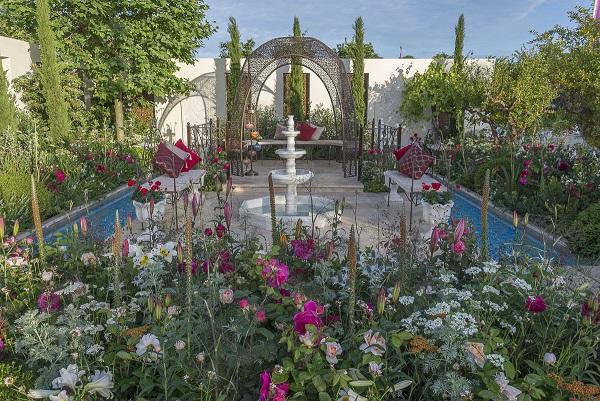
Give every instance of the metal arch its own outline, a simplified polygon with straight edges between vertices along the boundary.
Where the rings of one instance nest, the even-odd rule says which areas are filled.
[[[309,37],[281,37],[270,40],[258,47],[245,61],[237,88],[230,122],[227,131],[226,144],[232,163],[232,174],[243,174],[242,155],[242,145],[244,130],[245,113],[248,107],[257,103],[259,94],[265,80],[277,69],[284,65],[291,63],[294,58],[301,59],[301,64],[315,73],[323,82],[332,102],[336,124],[336,137],[343,141],[342,161],[345,176],[356,176],[358,172],[358,163],[360,143],[354,117],[354,101],[346,69],[342,61],[333,50],[317,39]]]
[[[200,97],[204,107],[204,113],[205,121],[208,121],[210,112],[214,115],[216,108],[216,102],[214,98],[215,96],[216,78],[214,72],[210,72],[201,75],[195,78],[191,81],[193,88],[189,95],[170,98],[167,105],[161,114],[157,126],[160,133],[161,131],[166,119],[173,109],[184,100],[194,97]]]

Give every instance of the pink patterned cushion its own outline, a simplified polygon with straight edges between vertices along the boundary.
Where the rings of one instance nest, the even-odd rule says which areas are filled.
[[[414,179],[420,179],[423,175],[431,166],[435,160],[435,158],[423,152],[420,146],[413,144],[398,161],[398,171],[403,174]]]

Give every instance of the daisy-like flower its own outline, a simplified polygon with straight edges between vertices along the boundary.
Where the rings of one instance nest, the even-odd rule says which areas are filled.
[[[136,346],[136,355],[143,357],[145,361],[156,361],[161,353],[161,347],[159,339],[153,334],[149,333],[144,335],[140,340]]]
[[[154,253],[157,255],[161,256],[166,262],[170,263],[173,259],[173,257],[177,256],[176,243],[171,241],[168,242],[164,244],[160,244],[157,248],[154,249]]]
[[[364,343],[360,346],[360,350],[366,353],[371,353],[377,356],[382,356],[385,352],[387,350],[385,338],[379,334],[379,332],[374,333],[370,330],[364,334]]]
[[[326,361],[333,365],[338,363],[337,355],[338,356],[342,354],[342,348],[340,344],[336,342],[327,342],[325,343],[326,349],[325,351],[326,355]]]
[[[112,378],[112,374],[107,371],[103,371],[95,370],[95,374],[89,377],[89,382],[84,386],[84,390],[89,393],[93,394],[97,394],[107,399],[111,399],[113,395],[111,390],[113,389],[114,385]]]
[[[52,381],[52,387],[55,389],[62,389],[66,387],[71,389],[75,389],[81,384],[80,379],[86,372],[78,369],[77,365],[71,364],[66,368],[62,368],[59,372],[60,376]]]

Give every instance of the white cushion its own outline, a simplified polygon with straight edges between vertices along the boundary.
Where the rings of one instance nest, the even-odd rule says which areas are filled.
[[[312,128],[316,128],[316,129],[311,137],[311,140],[315,141],[320,139],[321,136],[324,131],[325,127],[321,127],[310,123],[309,124]]]

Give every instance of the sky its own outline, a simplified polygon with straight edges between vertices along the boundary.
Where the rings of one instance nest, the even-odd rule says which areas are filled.
[[[399,58],[401,46],[403,55],[411,55],[417,58],[429,58],[440,52],[453,53],[454,41],[454,27],[460,14],[465,14],[466,35],[464,50],[475,57],[508,56],[532,39],[531,30],[543,31],[555,25],[570,25],[567,12],[577,6],[591,7],[593,0],[206,0],[210,8],[206,17],[218,27],[218,31],[205,41],[204,47],[198,50],[197,57],[219,57],[219,43],[228,40],[227,25],[229,16],[235,16],[243,41],[253,37],[257,46],[273,38],[291,35],[294,15],[299,17],[302,31],[334,48],[346,38],[350,40],[353,34],[352,26],[358,15],[363,17],[365,29],[365,40],[373,43],[375,50],[382,58]]]

